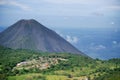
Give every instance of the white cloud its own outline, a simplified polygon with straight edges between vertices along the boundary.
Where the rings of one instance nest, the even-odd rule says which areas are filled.
[[[64,37],[64,35],[59,31],[56,30],[54,31],[62,37]]]
[[[61,4],[101,4],[107,2],[103,0],[42,0],[44,1],[52,3]]]
[[[6,4],[6,1],[2,0],[0,0],[0,5],[2,5]]]
[[[118,5],[111,5],[113,6],[108,6],[105,8],[112,10],[120,10],[120,6]]]
[[[111,43],[116,44],[117,44],[117,41],[114,41]]]
[[[114,22],[109,23],[113,25],[116,23]]]
[[[61,31],[56,30],[55,32],[65,39],[69,42],[75,44],[79,41],[78,37],[74,36],[65,35],[60,32]]]
[[[73,37],[68,35],[67,34],[66,39],[67,41],[71,43],[77,43],[78,42],[78,38],[74,36]]]
[[[92,15],[97,16],[104,16],[104,14],[100,12],[93,12]]]
[[[57,3],[62,4],[60,3],[65,4],[70,4],[73,3],[71,4],[75,3],[79,3],[84,0],[43,0],[51,3]]]
[[[120,48],[120,42],[114,41],[113,42],[113,48]]]
[[[110,5],[106,5],[102,6],[97,10],[99,13],[102,12],[115,11],[119,11],[120,9],[120,5],[108,4]]]
[[[107,48],[103,45],[99,45],[94,48],[97,50],[99,50]]]
[[[90,49],[95,50],[101,50],[106,49],[106,46],[99,44],[101,45],[91,46]]]
[[[23,10],[28,11],[32,9],[28,6],[24,4],[20,3],[16,1],[8,0],[0,0],[0,5],[8,5],[15,6]]]

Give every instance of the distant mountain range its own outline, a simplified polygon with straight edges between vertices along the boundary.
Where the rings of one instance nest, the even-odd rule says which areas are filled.
[[[14,49],[28,49],[37,51],[48,52],[63,52],[79,54],[84,55],[86,55],[82,53],[82,52],[77,49],[72,45],[60,36],[55,32],[54,31],[47,28],[35,20],[32,19],[28,20],[24,20],[24,19],[17,22],[11,26],[7,28],[7,29],[0,33],[0,45]]]

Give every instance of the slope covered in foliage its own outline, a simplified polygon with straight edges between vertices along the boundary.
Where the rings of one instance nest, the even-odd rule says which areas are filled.
[[[86,80],[84,79],[93,80],[100,80],[101,78],[101,77],[106,79],[103,80],[107,80],[106,78],[112,78],[110,80],[120,72],[120,59],[113,59],[105,61],[97,59],[94,59],[87,57],[75,54],[65,53],[44,53],[40,52],[40,53],[32,51],[24,50],[14,50],[9,48],[5,48],[1,46],[0,47],[0,80],[23,80],[21,79],[30,80],[53,80],[53,78],[56,80]],[[43,63],[47,63],[48,68],[41,69],[41,65],[45,64]],[[23,63],[25,63],[24,62],[28,64],[18,66],[18,64]],[[114,73],[112,74],[108,75],[110,74],[108,73]],[[103,77],[106,76],[108,77]]]

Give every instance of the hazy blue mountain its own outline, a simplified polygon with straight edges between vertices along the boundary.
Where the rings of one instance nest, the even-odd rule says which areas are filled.
[[[48,52],[62,52],[73,53],[77,54],[86,55],[84,54],[77,49],[64,39],[55,32],[54,31],[47,28],[35,20],[31,19],[32,20],[21,20],[17,22],[11,26],[9,27],[0,34],[0,44],[6,47],[12,48],[15,49],[28,49],[37,51]]]

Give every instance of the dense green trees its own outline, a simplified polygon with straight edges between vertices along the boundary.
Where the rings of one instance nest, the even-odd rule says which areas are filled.
[[[96,78],[95,80],[119,80],[120,78],[120,68],[116,68],[112,70],[108,70],[110,71],[104,75],[102,75]]]
[[[40,53],[28,50],[15,50],[8,48],[7,48],[0,46],[0,80],[6,80],[7,78],[7,76],[19,75],[29,73],[37,73],[46,74],[50,74],[59,75],[54,72],[54,71],[58,71],[61,70],[65,71],[69,71],[68,73],[62,74],[65,76],[69,76],[67,77],[71,78],[71,74],[69,74],[69,72],[73,73],[76,73],[77,76],[89,76],[89,80],[90,80],[90,75],[94,75],[96,80],[106,80],[106,76],[110,77],[111,75],[116,76],[114,75],[120,73],[120,59],[112,59],[105,61],[104,61],[97,59],[95,60],[88,57],[81,56],[76,54],[64,53]],[[40,57],[47,58],[62,58],[67,60],[68,61],[64,61],[58,60],[59,64],[53,65],[49,68],[44,70],[41,70],[37,68],[30,69],[28,70],[24,69],[18,70],[17,69],[13,70],[13,69],[17,64],[18,63],[28,60],[37,59]],[[103,75],[104,73],[109,73],[104,75]]]

